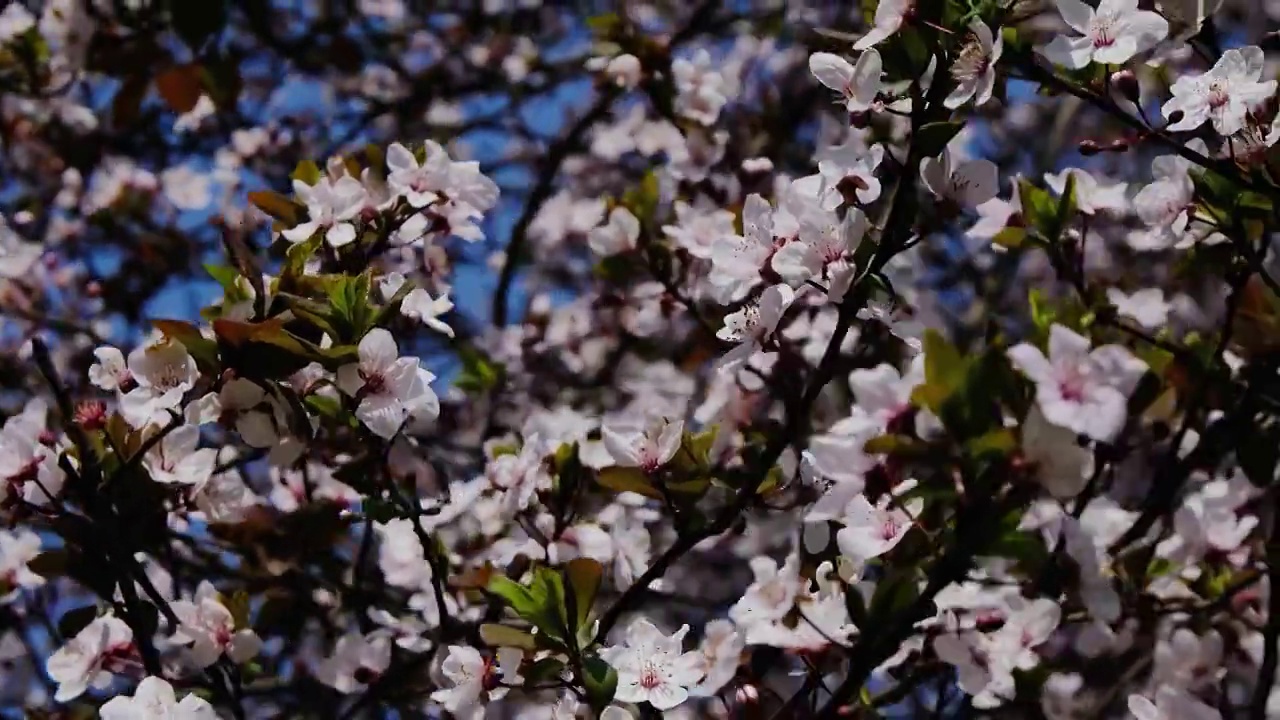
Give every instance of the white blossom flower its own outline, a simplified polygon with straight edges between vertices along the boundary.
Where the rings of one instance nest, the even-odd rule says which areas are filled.
[[[21,3],[14,3],[6,6],[3,12],[0,12],[0,44],[6,43],[35,27],[36,19]]]
[[[677,93],[675,103],[677,112],[705,126],[713,125],[727,101],[727,84],[722,74],[716,70],[709,53],[706,49],[699,49],[692,59],[678,58],[671,63],[672,76]]]
[[[773,333],[795,296],[794,292],[788,285],[780,284],[768,287],[756,301],[749,302],[740,309],[724,318],[724,325],[717,333],[717,338],[738,344],[721,359],[720,370],[726,372],[735,369],[763,347],[764,343]]]
[[[235,619],[211,583],[202,580],[192,600],[176,600],[170,605],[181,623],[171,638],[178,644],[190,646],[191,658],[196,667],[205,668],[215,663],[224,653],[233,663],[242,664],[255,656],[261,651],[262,641],[251,628],[237,628]]]
[[[338,639],[331,655],[323,659],[315,670],[316,679],[343,694],[350,694],[363,691],[390,666],[392,650],[390,639],[383,632],[375,632],[366,636],[355,632],[349,632]]]
[[[680,419],[672,421],[665,418],[655,418],[646,423],[643,428],[625,428],[607,422],[602,428],[602,438],[605,446],[618,465],[624,467],[637,467],[649,473],[655,472],[673,458],[681,446],[684,425]]]
[[[441,293],[438,297],[434,298],[423,288],[414,288],[403,299],[401,303],[401,313],[407,317],[420,321],[427,327],[448,337],[454,337],[454,332],[452,328],[439,318],[453,309],[454,305],[447,290]]]
[[[170,412],[178,409],[186,392],[192,388],[199,377],[199,372],[195,362],[184,346],[175,341],[171,340],[139,347],[129,354],[128,373],[137,386],[122,396],[120,402],[120,412],[133,428],[140,428],[150,423],[165,425],[170,421]]]
[[[624,645],[605,647],[599,655],[618,672],[618,682],[614,700],[632,703],[648,702],[656,709],[666,712],[688,700],[690,689],[696,686],[703,676],[703,656],[697,652],[683,652],[683,639],[689,630],[687,624],[671,636],[664,635],[655,625],[643,618],[633,622],[627,629]]]
[[[729,611],[730,618],[737,624],[749,628],[754,625],[781,620],[790,612],[802,587],[798,554],[789,555],[781,569],[773,559],[766,557],[754,557],[748,562],[754,574],[754,580],[743,595]]]
[[[518,686],[524,679],[518,674],[523,652],[516,648],[499,648],[496,661],[483,657],[474,647],[450,645],[440,673],[453,685],[433,691],[431,698],[459,718],[481,717],[483,699],[496,700],[505,696],[509,690],[508,686]]]
[[[629,53],[623,53],[609,60],[604,69],[604,74],[620,87],[634,89],[639,83],[643,76],[643,67],[640,60],[634,55]]]
[[[13,502],[19,499],[40,507],[46,506],[58,496],[65,482],[66,474],[59,464],[59,452],[40,442],[44,430],[46,409],[42,400],[32,400],[20,414],[7,419],[0,429],[0,501]]]
[[[449,187],[451,162],[446,152],[437,144],[429,142],[424,150],[425,160],[420,164],[413,152],[400,143],[393,143],[387,148],[386,161],[388,169],[387,184],[396,193],[407,201],[412,208],[421,209],[440,200],[440,192]]]
[[[1087,469],[1092,461],[1092,452],[1078,443],[1078,434],[1070,428],[1049,422],[1038,405],[1032,408],[1022,426],[1022,447],[1025,460],[1033,466],[1036,478],[1054,498],[1068,499],[1076,496],[1083,491],[1088,481]]]
[[[356,239],[356,228],[352,221],[356,219],[365,202],[366,190],[360,181],[346,174],[335,181],[327,177],[321,177],[314,186],[295,179],[293,185],[295,193],[307,207],[309,220],[282,232],[281,235],[288,241],[297,243],[306,241],[318,232],[324,231],[327,244],[336,248],[349,244]]]
[[[1107,288],[1107,299],[1116,309],[1117,315],[1130,318],[1146,329],[1155,330],[1166,325],[1173,305],[1165,299],[1163,291],[1158,288],[1144,288],[1128,294],[1116,288]]]
[[[1194,208],[1195,187],[1190,173],[1192,163],[1178,155],[1162,155],[1152,161],[1153,182],[1140,190],[1133,199],[1134,210],[1147,228],[1131,232],[1127,240],[1135,250],[1162,250],[1179,245],[1187,231]],[[1186,146],[1202,153],[1206,152],[1203,141],[1195,139]]]
[[[0,530],[0,603],[6,603],[16,598],[21,590],[39,587],[45,584],[45,578],[31,570],[27,565],[40,554],[41,544],[40,536],[26,528],[18,528],[12,531]]]
[[[1127,399],[1146,369],[1146,364],[1134,357],[1123,347],[1111,345],[1091,350],[1087,339],[1059,324],[1055,324],[1050,329],[1048,358],[1035,346],[1023,343],[1009,349],[1009,356],[1015,366],[1036,383],[1037,401],[1047,420],[1103,442],[1109,442],[1119,434],[1127,419]]]
[[[122,620],[109,614],[94,619],[47,659],[46,670],[50,678],[58,685],[54,698],[59,702],[68,702],[82,695],[90,686],[100,689],[111,684],[113,673],[136,665],[136,651],[134,647],[132,629]]]
[[[132,378],[123,355],[118,348],[107,346],[95,348],[94,355],[97,361],[90,366],[88,376],[91,383],[103,390],[110,392],[118,390],[123,390],[132,382]]]
[[[1041,54],[1054,63],[1072,69],[1084,68],[1092,62],[1118,65],[1124,63],[1137,54],[1153,47],[1168,35],[1168,22],[1156,12],[1140,10],[1138,0],[1101,0],[1096,10],[1080,0],[1055,0],[1063,20],[1074,30],[1081,33],[1081,37],[1058,36],[1048,45],[1040,49]]]
[[[856,268],[851,261],[869,226],[865,213],[855,208],[847,212],[843,220],[825,212],[806,214],[801,220],[799,238],[785,245],[775,253],[771,262],[773,270],[789,283],[798,287],[812,280],[820,280],[827,283],[827,297],[830,302],[839,302],[848,290],[854,278]]]
[[[882,59],[876,49],[868,49],[860,55],[855,66],[839,55],[823,52],[813,53],[809,58],[809,68],[811,73],[825,86],[839,93],[848,112],[860,112],[872,109],[879,94],[883,88],[881,81],[883,73]]]
[[[734,227],[734,214],[726,210],[693,206],[678,199],[674,204],[676,223],[671,225],[664,225],[662,229],[665,234],[695,257],[706,260],[710,260],[716,243],[725,238],[733,238],[736,234]]]
[[[969,25],[970,34],[951,68],[951,74],[957,85],[944,101],[945,107],[954,109],[973,99],[975,106],[982,106],[991,99],[994,87],[996,64],[1002,55],[1003,45],[1003,36],[993,36],[992,29],[976,17]]]
[[[877,5],[871,30],[854,44],[855,50],[865,50],[887,39],[901,28],[906,20],[907,16],[915,11],[916,0],[882,0]]]
[[[883,188],[875,173],[884,156],[884,147],[878,143],[866,149],[852,141],[843,145],[830,148],[820,154],[817,174],[797,179],[796,184],[818,199],[819,203],[824,210],[834,210],[851,198],[855,198],[859,203],[868,204],[879,198]]]
[[[761,273],[768,265],[774,249],[773,210],[767,201],[758,194],[751,194],[745,200],[742,213],[743,235],[725,235],[713,244],[711,254],[712,265],[709,280],[716,289],[715,298],[722,302],[731,302],[741,298],[762,280]]]
[[[703,680],[691,690],[690,695],[697,697],[708,697],[713,696],[732,680],[737,672],[745,642],[742,634],[730,620],[718,619],[707,623],[704,628],[704,636],[698,651],[702,656],[702,664]]]
[[[390,332],[382,328],[374,328],[367,333],[358,346],[359,362],[341,366],[337,372],[337,386],[347,395],[358,400],[356,415],[373,433],[388,440],[396,435],[406,419],[412,416],[435,418],[439,413],[439,401],[429,384],[435,376],[421,367],[415,357],[399,357],[396,343]]]
[[[1165,119],[1171,119],[1174,113],[1183,113],[1179,120],[1166,127],[1173,131],[1185,131],[1197,129],[1207,120],[1211,120],[1216,131],[1222,136],[1230,136],[1244,128],[1247,114],[1256,106],[1274,94],[1277,84],[1275,80],[1259,81],[1264,70],[1264,52],[1256,46],[1227,50],[1207,73],[1195,76],[1185,75],[1179,77],[1170,88],[1173,97],[1161,107]]]
[[[1171,685],[1162,685],[1156,690],[1154,702],[1144,695],[1132,694],[1128,697],[1127,706],[1132,716],[1138,720],[1222,720],[1222,715],[1218,711],[1183,690]]]
[[[588,243],[592,250],[601,257],[608,257],[636,249],[640,232],[640,222],[628,208],[619,206],[614,208],[610,213],[606,224],[591,230],[588,234]]]
[[[4,216],[0,213],[0,278],[14,279],[23,277],[27,275],[36,261],[40,259],[44,251],[43,245],[39,243],[28,242],[9,226],[5,220]],[[10,4],[9,8],[20,7]]]
[[[197,491],[209,480],[217,462],[217,450],[212,448],[197,449],[200,441],[199,429],[194,425],[186,424],[167,433],[143,459],[143,465],[154,481],[167,485],[180,485],[190,487]]]
[[[923,501],[917,498],[904,507],[890,495],[886,494],[874,505],[863,495],[859,494],[852,500],[838,520],[844,525],[836,534],[837,543],[843,555],[859,565],[886,553],[893,549],[914,525],[914,518],[923,508]]]
[[[217,720],[218,716],[212,705],[194,693],[187,694],[179,702],[171,685],[161,677],[149,676],[141,680],[132,697],[120,695],[112,698],[99,709],[100,720]]]
[[[1059,195],[1065,192],[1069,177],[1074,177],[1074,191],[1077,209],[1088,216],[1103,212],[1124,212],[1128,206],[1125,183],[1103,184],[1089,172],[1076,168],[1068,168],[1058,173],[1047,173],[1044,177],[1049,188]]]
[[[964,207],[976,207],[994,198],[998,190],[998,170],[993,162],[983,159],[970,159],[955,165],[952,151],[948,146],[938,158],[926,158],[921,162],[920,173],[925,187],[940,200]]]

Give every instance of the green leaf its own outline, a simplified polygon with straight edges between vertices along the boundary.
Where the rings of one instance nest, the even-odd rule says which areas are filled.
[[[536,662],[523,673],[526,684],[531,685],[559,681],[565,668],[565,662],[554,657],[546,657]]]
[[[304,208],[285,196],[272,191],[254,191],[248,193],[248,198],[251,203],[270,216],[291,227],[298,224]]]
[[[657,500],[662,498],[661,492],[654,486],[647,475],[640,468],[628,467],[611,467],[600,470],[597,474],[597,482],[602,486],[618,492],[634,492]]]
[[[1032,288],[1028,294],[1028,302],[1030,309],[1031,318],[1037,329],[1046,335],[1056,318],[1056,312],[1048,300],[1043,290],[1039,288]]]
[[[616,690],[618,679],[616,671],[603,660],[597,656],[592,655],[586,658],[583,665],[584,675],[581,679],[587,694],[588,701],[594,711],[599,714],[612,702]]]
[[[1007,227],[995,235],[992,239],[993,244],[1002,247],[1009,249],[1016,249],[1022,246],[1027,238],[1027,233],[1025,228],[1017,227]]]
[[[547,567],[537,567],[534,572],[533,580],[530,585],[530,591],[534,598],[545,598],[533,616],[526,618],[535,624],[543,635],[566,643],[572,641],[574,634],[569,626],[566,596],[563,580],[559,572]]]
[[[537,646],[534,636],[527,631],[500,624],[487,623],[480,626],[480,636],[483,642],[491,647],[514,647],[527,650],[534,650]]]
[[[238,271],[235,267],[221,265],[205,264],[204,269],[227,293],[234,292],[241,293],[237,280],[241,277]]]
[[[920,127],[912,140],[916,146],[921,157],[935,157],[941,154],[952,139],[963,129],[964,125],[963,121],[944,121],[940,122],[928,123]]]
[[[886,621],[916,600],[919,595],[914,569],[892,570],[889,575],[879,582],[870,604],[869,614],[870,622],[877,623]]]
[[[924,334],[923,343],[926,383],[935,384],[951,390],[957,389],[964,380],[967,363],[958,350],[952,345],[936,330],[928,329]]]
[[[463,367],[454,383],[458,388],[468,392],[486,392],[496,387],[501,383],[505,370],[503,366],[490,360],[480,352],[472,347],[467,346],[458,351]]]
[[[538,611],[539,605],[545,602],[545,598],[535,598],[530,589],[504,576],[495,576],[490,581],[486,589],[490,593],[496,595],[504,600],[518,616],[527,619]]]
[[[299,162],[290,176],[291,179],[300,181],[307,185],[314,185],[321,179],[322,175],[320,169],[315,162],[309,159],[306,159]]]
[[[569,609],[575,624],[571,629],[575,632],[586,624],[600,586],[603,575],[603,567],[600,562],[587,558],[578,558],[569,562],[565,569],[565,580],[569,590],[566,599],[570,605]]]
[[[219,367],[219,356],[216,342],[204,336],[198,327],[191,323],[177,320],[156,319],[152,321],[152,326],[164,334],[164,336],[181,344],[194,359],[201,370],[206,373],[217,374]]]
[[[871,454],[899,455],[916,454],[924,448],[924,444],[909,436],[886,434],[869,439],[864,445],[864,452]]]
[[[976,457],[988,454],[1001,455],[1007,455],[1017,447],[1017,440],[1009,429],[1004,428],[994,430],[971,440],[967,444],[967,448],[970,454]]]

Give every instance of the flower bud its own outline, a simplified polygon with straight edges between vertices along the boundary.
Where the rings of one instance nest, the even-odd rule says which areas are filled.
[[[1123,69],[1112,74],[1110,79],[1113,86],[1122,97],[1136,104],[1140,101],[1140,86],[1135,74],[1131,70]]]
[[[93,400],[80,403],[75,410],[74,422],[86,431],[92,431],[100,429],[105,426],[107,411],[105,403],[99,400]]]

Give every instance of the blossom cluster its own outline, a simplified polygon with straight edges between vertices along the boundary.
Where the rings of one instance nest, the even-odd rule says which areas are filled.
[[[864,18],[835,9],[640,5],[589,18],[523,1],[419,19],[401,0],[362,0],[330,17],[265,5],[209,14],[172,4],[51,2],[0,11],[1,159],[16,177],[0,199],[0,619],[0,708],[84,708],[106,718],[361,716],[492,718],[960,717],[975,712],[1154,720],[1280,716],[1277,485],[1280,471],[1279,111],[1275,59],[1249,20],[1280,15],[1274,4],[1063,0],[1029,16],[1024,3],[879,0]],[[574,100],[549,132],[546,104],[565,87]],[[109,120],[82,98],[113,91]],[[171,297],[189,284],[201,307],[184,310]],[[331,123],[288,109],[300,95]]]

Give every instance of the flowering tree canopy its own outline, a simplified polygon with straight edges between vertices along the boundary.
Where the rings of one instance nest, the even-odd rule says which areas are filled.
[[[859,3],[609,3],[599,8],[524,0],[467,3],[120,0],[10,0],[0,11],[0,716],[8,718],[746,718],[1007,717],[1267,720],[1280,707],[1280,147],[1278,2],[1239,0],[869,0]]]

